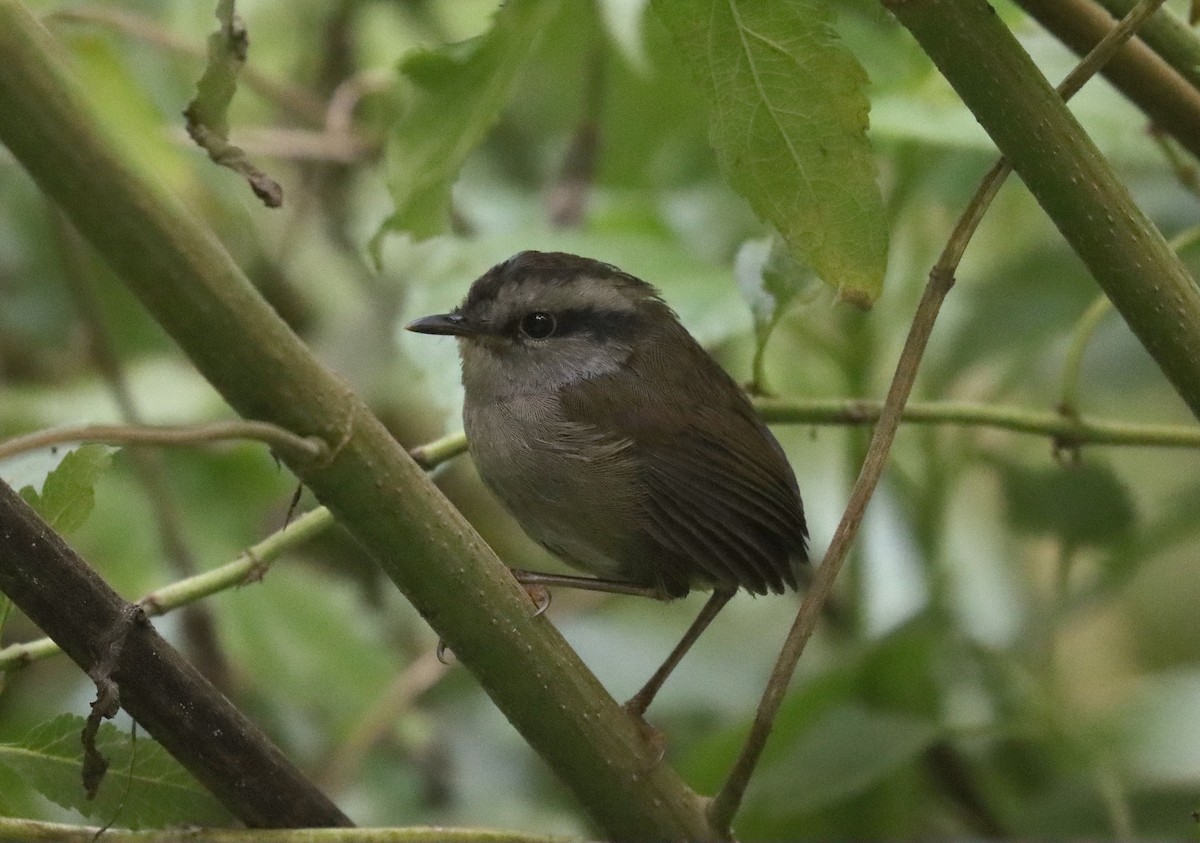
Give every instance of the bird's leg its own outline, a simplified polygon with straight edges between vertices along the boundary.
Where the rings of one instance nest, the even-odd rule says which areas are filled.
[[[670,599],[660,589],[621,581],[578,576],[541,573],[514,568],[509,570],[520,584],[527,586],[562,587],[608,593],[647,597],[660,600]]]
[[[716,616],[736,592],[736,587],[725,587],[717,586],[697,617],[675,648],[642,688],[624,706],[625,710],[641,720],[662,685],[683,657]]]

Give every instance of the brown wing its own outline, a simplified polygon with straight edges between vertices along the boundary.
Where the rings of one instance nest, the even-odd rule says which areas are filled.
[[[671,594],[682,594],[698,582],[736,584],[758,594],[796,588],[795,565],[806,558],[806,531],[800,495],[792,472],[779,445],[757,416],[738,386],[673,320],[654,341],[640,344],[622,372],[583,381],[562,394],[565,414],[574,421],[592,423],[631,441],[642,483],[640,551],[648,558],[628,561],[627,567],[656,565],[655,578]],[[668,357],[662,353],[664,346],[674,350]]]

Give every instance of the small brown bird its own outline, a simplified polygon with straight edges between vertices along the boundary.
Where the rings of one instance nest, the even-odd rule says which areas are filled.
[[[451,313],[420,318],[406,326],[412,331],[458,337],[465,390],[464,421],[470,451],[482,478],[534,540],[592,578],[515,572],[526,584],[559,585],[668,599],[684,596],[692,589],[712,589],[712,597],[665,663],[625,707],[641,716],[673,668],[739,587],[757,594],[797,589],[797,566],[806,560],[807,533],[799,489],[783,451],[733,380],[688,333],[652,286],[608,264],[569,254],[526,251],[498,264],[474,282],[463,304]]]

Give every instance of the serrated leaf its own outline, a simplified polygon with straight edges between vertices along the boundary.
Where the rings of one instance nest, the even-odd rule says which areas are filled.
[[[1127,486],[1108,465],[1092,461],[1076,465],[1029,468],[1020,465],[1002,464],[1000,470],[1003,491],[1010,519],[1014,528],[1024,533],[1055,535],[1071,545],[1112,545],[1129,536],[1135,522],[1135,507]]]
[[[112,447],[98,444],[88,444],[66,453],[57,467],[48,474],[40,493],[28,486],[21,489],[20,494],[56,532],[64,534],[74,531],[84,523],[94,507],[94,486],[98,478],[111,464]]]
[[[538,34],[559,6],[558,0],[510,0],[498,10],[491,30],[479,37],[431,50],[418,48],[401,61],[403,108],[388,141],[388,181],[395,208],[384,229],[407,231],[418,239],[432,236],[443,230],[447,221],[451,186],[468,154],[477,146],[504,108],[512,87]]]
[[[142,733],[133,745],[129,735],[109,723],[102,724],[97,737],[96,747],[110,762],[109,770],[94,800],[87,800],[81,780],[82,750],[80,735],[85,720],[77,715],[64,714],[36,727],[20,743],[0,743],[0,765],[15,773],[44,796],[62,807],[74,809],[86,817],[106,822],[116,816],[121,826],[132,828],[178,825],[212,825],[229,823],[230,815],[212,796],[158,744]],[[130,772],[131,752],[134,766]]]
[[[887,259],[887,232],[874,161],[867,137],[869,103],[863,91],[868,78],[859,64],[837,39],[830,26],[831,14],[825,2],[812,0],[653,0],[653,7],[670,30],[710,106],[710,139],[728,182],[748,200],[757,214],[777,228],[794,257],[812,266],[820,278],[857,306],[868,307],[880,293]]]

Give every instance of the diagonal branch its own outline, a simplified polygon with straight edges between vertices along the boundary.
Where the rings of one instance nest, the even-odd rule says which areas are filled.
[[[17,0],[0,0],[0,138],[225,398],[242,415],[324,440],[332,448],[328,458],[313,460],[289,453],[282,458],[385,570],[534,749],[547,761],[606,835],[621,839],[717,839],[699,799],[669,766],[661,764],[638,725],[613,700],[475,532],[355,394],[322,366],[263,300],[213,236],[119,144],[113,144],[52,38]]]
[[[870,444],[846,508],[788,634],[762,698],[746,742],[709,810],[714,826],[723,831],[729,829],[765,745],[788,686],[861,523],[866,507],[880,479],[942,302],[955,283],[955,273],[968,243],[1010,169],[1003,157],[988,172],[957,223],[929,277],[912,322]],[[1116,47],[1136,31],[1136,26],[1164,0],[1142,0],[1138,8],[1063,81],[1060,93],[1052,92],[1059,106],[1066,109],[1062,97],[1071,97],[1102,65]],[[995,16],[984,0],[975,0],[964,25],[969,28]],[[959,0],[918,0],[905,6],[953,5]]]
[[[106,691],[112,714],[122,706],[241,821],[256,827],[346,826],[351,822],[273,746],[266,736],[156,633],[135,604],[124,601],[7,485],[0,481],[0,590],[61,645],[68,655]]]

